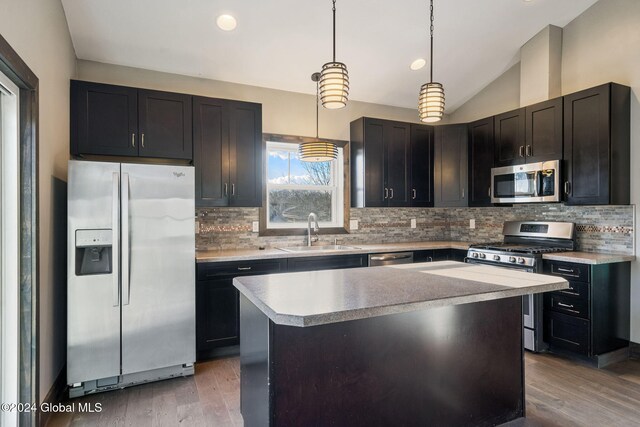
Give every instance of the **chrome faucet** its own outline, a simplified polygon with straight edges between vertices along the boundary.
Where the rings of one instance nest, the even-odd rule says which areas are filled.
[[[317,233],[319,232],[319,228],[317,216],[316,214],[312,212],[308,216],[308,246],[311,247],[312,245],[312,241],[313,241],[317,241],[318,239]],[[314,223],[314,231],[316,234],[315,238],[312,240],[311,231],[311,221],[313,217]]]

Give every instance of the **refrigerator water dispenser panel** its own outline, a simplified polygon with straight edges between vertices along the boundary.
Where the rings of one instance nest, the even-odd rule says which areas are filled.
[[[75,272],[77,276],[105,274],[111,274],[112,270],[112,229],[86,229],[84,230],[76,230],[75,261]]]

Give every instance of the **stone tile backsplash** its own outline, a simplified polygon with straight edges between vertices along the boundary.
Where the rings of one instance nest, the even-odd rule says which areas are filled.
[[[350,209],[350,219],[359,221],[359,230],[351,230],[349,234],[320,235],[320,242],[331,243],[337,238],[340,244],[358,244],[444,240],[472,242],[498,241],[502,239],[502,223],[508,220],[534,220],[569,221],[577,223],[577,242],[578,250],[634,254],[634,230],[635,206],[568,206],[560,204],[524,204],[511,207],[465,208],[372,208]],[[251,231],[253,221],[259,220],[259,208],[200,208],[195,211],[200,230],[196,235],[196,245],[198,250],[215,249],[233,249],[303,245],[307,242],[304,236],[290,236],[284,237],[268,236],[262,237]],[[475,219],[476,229],[469,229],[470,219]],[[416,229],[411,228],[411,219],[416,219]]]

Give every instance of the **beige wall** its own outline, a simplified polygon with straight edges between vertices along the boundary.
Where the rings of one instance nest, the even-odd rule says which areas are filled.
[[[562,28],[549,25],[537,34],[520,48],[521,73],[520,80],[520,106],[525,106],[550,99],[561,95]]]
[[[640,201],[640,153],[640,0],[600,0],[564,28],[563,33],[561,75],[561,86],[563,95],[611,81],[632,87],[631,112],[631,204],[638,205]],[[477,119],[513,108],[513,104],[516,100],[515,93],[520,88],[520,81],[502,76],[460,108],[452,115],[454,120],[460,122]],[[640,342],[640,261],[632,262],[632,304],[631,337],[634,342]],[[640,231],[635,224],[636,243],[640,237]],[[497,111],[491,99],[496,99],[501,108]]]
[[[64,300],[66,281],[64,274],[64,263],[55,262],[61,259],[56,255],[54,237],[60,233],[59,226],[65,227],[64,213],[54,216],[54,210],[65,206],[64,186],[54,179],[66,181],[66,174],[69,149],[69,80],[75,73],[75,56],[61,2],[49,0],[2,0],[0,8],[0,31],[4,37],[39,78],[39,176],[40,260],[40,398],[44,398],[64,364],[65,323]]]
[[[451,114],[448,118],[448,123],[463,123],[467,122],[519,108],[520,104],[520,63],[517,63],[488,85],[477,94]]]
[[[265,88],[159,72],[81,60],[77,60],[77,79],[178,92],[262,103],[263,112],[263,131],[267,133],[285,134],[303,136],[315,136],[315,95],[309,95]],[[338,110],[320,110],[319,133],[321,137],[344,140],[349,140],[349,125],[352,120],[364,116],[377,117],[412,122],[418,122],[417,110],[379,105],[354,101],[350,101],[345,108]],[[309,77],[309,88],[314,91],[314,84]]]

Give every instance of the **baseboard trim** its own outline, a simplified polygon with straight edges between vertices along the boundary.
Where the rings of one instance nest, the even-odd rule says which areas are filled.
[[[630,343],[630,357],[640,359],[640,345],[639,343],[631,342]]]
[[[44,399],[41,403],[46,403],[51,405],[62,402],[64,398],[66,391],[67,386],[66,381],[66,364],[61,370],[55,380],[49,391]],[[46,412],[38,411],[38,414],[40,414],[40,418],[38,422],[38,426],[46,426],[52,413],[53,412]]]

